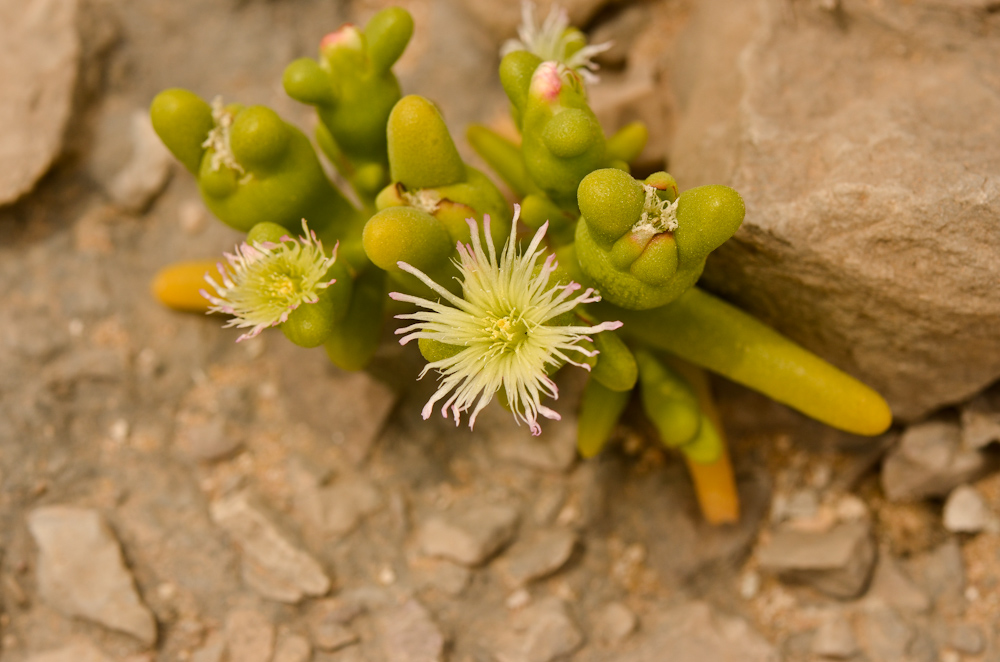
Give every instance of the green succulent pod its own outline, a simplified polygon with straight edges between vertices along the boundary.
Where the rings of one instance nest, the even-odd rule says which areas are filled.
[[[311,348],[320,346],[332,335],[335,325],[335,314],[333,302],[324,290],[315,303],[301,305],[290,313],[287,320],[280,325],[282,332],[291,342],[302,347]]]
[[[346,314],[333,326],[332,332],[323,344],[330,361],[341,369],[355,371],[363,369],[372,359],[381,339],[381,332],[384,321],[384,308],[386,300],[385,273],[378,269],[370,268],[358,274],[353,284],[352,294]]]
[[[477,153],[500,177],[518,197],[523,198],[528,195],[541,193],[528,176],[521,155],[520,147],[506,138],[486,127],[473,124],[468,127],[466,137],[469,143]]]
[[[702,413],[699,407],[698,398],[691,386],[682,376],[659,360],[648,350],[637,350],[635,354],[641,387],[641,399],[644,410],[656,428],[664,445],[673,448],[682,447],[696,439],[702,424]]]
[[[636,121],[628,124],[607,139],[606,146],[606,158],[623,162],[627,164],[633,162],[641,153],[647,144],[649,136],[648,128],[641,122]]]
[[[879,435],[891,425],[892,414],[885,400],[874,390],[813,354],[746,313],[694,286],[669,305],[644,311],[627,310],[604,302],[592,305],[601,318],[619,320],[625,323],[620,332],[637,341],[718,373],[835,428],[862,435]]]
[[[159,93],[151,105],[151,116],[154,128],[171,152],[195,174],[205,203],[218,218],[232,227],[245,232],[259,223],[271,222],[297,232],[303,218],[326,240],[338,237],[339,231],[357,219],[359,213],[328,180],[307,137],[268,108],[261,106],[222,105],[217,99],[213,107],[189,91],[173,89]]]
[[[532,77],[538,66],[542,64],[542,59],[536,55],[526,50],[517,50],[506,55],[502,58],[499,70],[499,76],[501,84],[511,104],[511,113],[515,124],[520,131],[522,127],[522,118],[528,103],[529,90]]]
[[[590,458],[598,455],[610,439],[616,425],[629,401],[631,394],[631,390],[619,391],[611,390],[592,377],[588,382],[583,392],[578,418],[577,437],[577,447],[581,457]]]
[[[363,197],[370,199],[388,180],[385,127],[391,109],[401,97],[400,85],[390,69],[404,51],[413,31],[412,17],[404,9],[393,7],[378,12],[362,30],[348,23],[321,40],[319,61],[302,58],[291,63],[284,72],[283,81],[285,90],[293,99],[315,106],[324,130],[317,132],[317,140],[332,161]]]
[[[606,164],[604,135],[595,115],[587,104],[583,83],[575,72],[556,62],[542,62],[533,73],[528,86],[522,113],[522,155],[526,171],[531,179],[555,204],[568,211],[577,211],[577,189],[583,177]]]
[[[636,359],[632,352],[615,332],[594,334],[593,339],[594,348],[600,353],[596,356],[596,364],[592,367],[591,376],[607,389],[618,392],[631,391],[637,382],[638,374],[638,367]]]
[[[450,238],[449,255],[456,242],[468,242],[471,238],[468,218],[483,221],[484,215],[489,214],[491,235],[495,243],[502,244],[510,232],[511,213],[501,192],[482,172],[463,163],[441,115],[431,102],[419,96],[407,96],[398,103],[390,116],[388,127],[390,166],[394,182],[381,191],[374,201],[380,212],[399,207],[411,208],[437,221]],[[426,272],[430,272],[409,260],[404,260]]]
[[[398,262],[404,262],[420,270],[437,282],[447,287],[452,283],[453,267],[449,261],[455,245],[445,227],[440,221],[423,210],[406,206],[390,206],[376,213],[366,224],[362,238],[364,249],[371,261],[409,291],[429,295],[431,291],[414,276],[404,271],[398,266]]]
[[[700,276],[709,253],[734,234],[742,222],[745,210],[742,199],[732,188],[721,186],[704,186],[689,190],[678,196],[676,182],[668,173],[653,173],[642,183],[620,170],[608,168],[590,173],[581,183],[578,196],[583,221],[576,226],[576,249],[581,268],[597,283],[603,298],[621,307],[638,310],[659,307],[672,301],[695,284]]]

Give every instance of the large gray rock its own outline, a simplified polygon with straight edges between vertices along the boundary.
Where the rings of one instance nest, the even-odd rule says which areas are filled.
[[[44,600],[63,614],[80,617],[99,623],[109,628],[132,635],[147,645],[152,645],[156,638],[156,624],[153,616],[136,591],[132,575],[125,565],[119,543],[99,513],[93,510],[66,506],[48,506],[33,510],[28,517],[28,527],[39,549],[38,572],[39,592]]]
[[[793,13],[783,0],[732,3],[725,0],[701,1],[681,41],[677,60],[685,68],[674,77],[681,115],[670,165],[682,188],[715,183],[733,185],[745,198],[748,216],[734,239],[719,249],[706,270],[705,283],[886,395],[897,417],[913,420],[944,404],[960,402],[1000,376],[1000,346],[996,342],[1000,305],[995,286],[1000,278],[1000,234],[995,230],[1000,208],[1000,98],[992,73],[1000,55],[1000,41],[979,36],[980,24],[963,11],[921,3],[878,3],[844,0],[836,13],[821,9],[826,3],[796,3]]]
[[[3,0],[0,4],[0,205],[12,202],[31,190],[61,152],[64,133],[70,116],[81,48],[76,26],[77,0]]]

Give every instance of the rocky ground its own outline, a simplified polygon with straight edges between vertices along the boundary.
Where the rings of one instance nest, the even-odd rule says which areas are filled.
[[[732,161],[748,190],[748,229],[711,273],[759,278],[760,291],[747,300],[819,352],[861,363],[879,346],[892,349],[893,404],[909,423],[874,441],[837,433],[731,384],[716,382],[745,505],[739,525],[715,528],[702,524],[682,462],[652,444],[638,416],[599,459],[582,462],[575,455],[571,412],[534,441],[499,408],[485,411],[474,433],[417,413],[434,385],[414,380],[420,359],[388,338],[369,373],[341,373],[320,352],[297,349],[274,333],[237,345],[218,319],[169,313],[150,299],[147,283],[158,268],[177,260],[216,256],[238,237],[208,217],[191,179],[160,149],[143,112],[155,92],[171,85],[272,106],[304,127],[312,119],[280,91],[281,69],[346,20],[362,21],[383,5],[299,0],[0,0],[0,316],[0,659],[12,662],[303,662],[452,662],[868,660],[872,662],[1000,661],[1000,403],[998,387],[976,394],[998,363],[994,306],[977,307],[980,253],[963,266],[971,284],[944,304],[952,280],[923,281],[928,306],[917,310],[902,289],[886,314],[907,327],[897,345],[853,327],[880,313],[859,314],[856,292],[839,300],[824,266],[851,249],[850,278],[862,278],[865,250],[886,240],[868,235],[853,248],[822,237],[810,246],[784,222],[769,227],[753,206],[822,220],[829,190],[846,191],[844,183],[797,182],[795,202],[782,201],[751,174],[781,158],[789,171],[835,152],[818,119],[824,108],[774,108],[764,103],[783,80],[773,59],[801,30],[860,40],[880,26],[937,67],[918,103],[950,80],[982,110],[1000,98],[996,69],[980,67],[982,53],[997,43],[997,9],[988,2],[760,2],[760,23],[743,62],[742,144],[733,154],[712,151],[702,171],[713,172],[713,158]],[[654,126],[643,167],[677,166],[697,180],[692,144],[714,140],[707,91],[684,75],[696,36],[725,41],[725,22],[709,22],[717,2],[646,2],[604,8],[601,0],[575,1],[570,12],[598,38],[616,38],[593,102],[609,128],[639,116]],[[514,32],[518,8],[481,0],[412,1],[418,32],[398,70],[405,89],[434,98],[457,133],[470,121],[499,121],[507,107],[494,75],[497,44]],[[934,115],[928,144],[913,140],[888,116],[871,119],[907,164],[951,133],[966,139],[940,176],[941,191],[959,190],[1000,158],[962,128]],[[993,224],[992,233],[969,221],[946,248],[961,260],[961,241],[978,242],[997,255],[994,169],[966,211]],[[802,311],[776,303],[798,279],[824,300]],[[879,205],[919,208],[934,225],[934,200],[895,191]],[[974,353],[948,349],[963,341],[938,324],[958,307]],[[783,143],[761,123],[779,122],[782,111],[797,118]],[[943,339],[939,354],[907,354],[912,340]],[[852,121],[833,90],[830,132]],[[562,387],[567,403],[580,388],[579,375],[565,374]],[[951,37],[962,28],[979,40],[965,52]],[[963,159],[971,180],[948,180],[951,166]],[[880,276],[890,280],[914,257],[906,253]],[[895,42],[875,40],[874,55],[894,54]],[[757,62],[766,76],[755,80],[746,67]],[[855,356],[837,342],[861,345]]]

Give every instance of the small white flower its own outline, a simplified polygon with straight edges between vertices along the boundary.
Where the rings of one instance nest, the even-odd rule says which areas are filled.
[[[506,391],[508,404],[516,419],[527,423],[533,435],[541,434],[537,415],[559,421],[559,414],[541,404],[542,394],[557,399],[558,389],[546,370],[566,362],[590,370],[587,364],[572,360],[565,352],[575,352],[587,357],[597,354],[578,345],[589,334],[620,328],[621,322],[605,322],[592,326],[559,326],[551,324],[553,319],[573,310],[577,305],[600,301],[600,296],[592,288],[574,296],[581,286],[576,283],[548,285],[556,266],[555,255],[550,254],[535,273],[538,260],[547,251],[541,245],[548,223],[542,224],[524,253],[517,253],[516,228],[520,208],[516,205],[511,234],[499,258],[491,237],[488,216],[484,216],[485,251],[481,243],[479,227],[469,218],[472,245],[457,244],[461,260],[455,263],[461,274],[463,297],[458,297],[409,264],[399,262],[400,268],[420,279],[441,297],[437,302],[393,291],[391,298],[415,304],[426,310],[396,316],[417,322],[395,332],[404,335],[400,344],[423,338],[463,348],[453,356],[427,364],[420,376],[433,369],[440,373],[440,386],[421,412],[426,421],[438,401],[447,397],[441,411],[446,418],[450,409],[457,426],[463,413],[471,410],[468,427],[473,428],[477,416],[502,386]]]
[[[226,109],[221,96],[216,96],[211,103],[214,126],[201,146],[205,148],[213,150],[211,161],[211,167],[213,171],[217,171],[224,165],[244,175],[244,169],[236,160],[232,152],[230,144],[230,132],[236,116]]]
[[[566,33],[569,26],[568,14],[565,9],[554,5],[541,26],[536,25],[534,18],[534,4],[528,0],[523,0],[522,5],[522,23],[518,28],[518,39],[509,39],[502,45],[500,53],[501,57],[518,50],[525,50],[538,56],[544,61],[556,61],[575,71],[587,82],[598,82],[598,77],[594,73],[599,67],[591,58],[611,48],[611,42],[593,45],[587,45],[568,55],[568,50],[574,40]]]
[[[655,235],[665,232],[672,232],[678,229],[677,213],[679,197],[672,202],[662,199],[658,195],[658,189],[652,186],[643,184],[645,195],[643,210],[640,218],[631,229],[631,233],[643,237],[646,242]]]
[[[285,235],[279,243],[265,242],[244,243],[236,247],[234,253],[225,253],[229,268],[220,262],[217,266],[222,282],[218,283],[207,273],[204,278],[215,290],[215,295],[201,289],[201,294],[212,303],[209,312],[220,312],[234,316],[224,327],[252,328],[238,338],[236,342],[255,337],[266,328],[273,327],[287,321],[289,314],[301,305],[318,302],[319,291],[330,286],[336,279],[323,280],[336,258],[336,245],[331,256],[326,257],[321,243],[303,220],[304,236],[293,239]]]

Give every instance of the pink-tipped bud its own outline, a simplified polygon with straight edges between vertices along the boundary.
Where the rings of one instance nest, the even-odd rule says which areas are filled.
[[[347,23],[342,26],[337,30],[326,35],[322,39],[320,43],[320,52],[325,56],[330,54],[337,49],[344,49],[358,51],[362,50],[363,46],[363,41],[361,33],[353,24]]]
[[[528,92],[533,96],[548,102],[556,101],[563,87],[562,74],[566,67],[554,61],[548,61],[540,64],[533,74]]]

